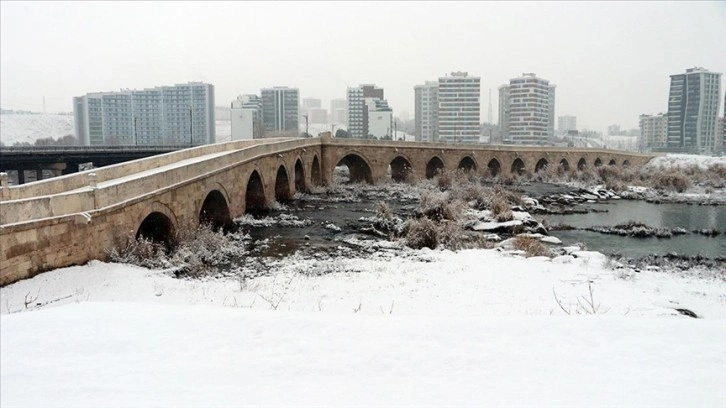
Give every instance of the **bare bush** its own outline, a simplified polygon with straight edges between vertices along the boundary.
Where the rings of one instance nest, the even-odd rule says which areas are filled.
[[[434,250],[438,244],[437,224],[429,218],[422,218],[420,219],[412,219],[407,222],[404,227],[405,245],[415,249],[420,249],[426,247]]]
[[[493,216],[497,217],[502,214],[504,214],[508,212],[511,217],[511,207],[504,197],[499,196],[495,196],[492,200],[490,211],[491,211]]]
[[[513,220],[514,218],[513,211],[512,213],[511,209],[508,209],[503,212],[501,212],[497,214],[495,219],[499,222],[505,222]]]
[[[136,239],[131,236],[118,240],[116,246],[107,252],[112,262],[127,263],[149,268],[162,268],[177,267],[189,276],[199,276],[209,273],[230,262],[230,257],[234,254],[239,252],[232,241],[227,238],[221,230],[215,231],[210,225],[204,224],[194,228],[186,228],[178,230],[174,241],[178,244],[173,248],[168,248],[163,244],[143,238]]]
[[[655,175],[652,182],[652,186],[657,189],[672,191],[683,192],[690,187],[691,183],[689,179],[684,175],[674,171],[670,171],[668,172],[661,172]]]
[[[420,212],[426,217],[436,221],[445,220],[455,220],[459,219],[466,206],[462,201],[457,199],[451,200],[448,193],[437,192],[426,190],[420,194],[420,205],[419,203]]]
[[[551,256],[550,250],[538,240],[530,237],[520,235],[514,238],[513,243],[514,248],[520,250],[524,251],[526,257],[541,256]]]

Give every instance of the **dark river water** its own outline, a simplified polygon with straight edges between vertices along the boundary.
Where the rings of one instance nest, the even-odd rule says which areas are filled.
[[[675,253],[679,255],[699,255],[711,258],[726,255],[726,206],[705,206],[681,204],[652,204],[644,201],[622,200],[611,200],[604,203],[587,205],[594,209],[608,211],[568,215],[544,215],[539,217],[551,225],[565,224],[580,228],[596,226],[610,226],[631,221],[639,222],[654,228],[682,228],[692,233],[664,239],[654,238],[636,238],[602,234],[596,232],[576,230],[566,231],[552,231],[550,234],[559,238],[566,243],[580,242],[585,243],[588,249],[611,255],[616,254],[632,258],[637,258],[653,254]],[[690,231],[712,228],[722,231],[721,235],[714,237],[707,237]]]
[[[683,228],[690,233],[669,238],[632,238],[581,230],[561,231],[551,231],[550,234],[561,239],[564,244],[584,243],[588,249],[611,255],[618,255],[632,258],[673,253],[680,255],[699,255],[710,258],[726,256],[726,206],[705,206],[681,204],[652,204],[644,201],[624,200],[611,200],[596,204],[586,204],[591,208],[601,212],[567,215],[539,215],[535,217],[551,225],[565,224],[580,228],[596,226],[612,226],[630,221],[636,221],[654,228]],[[377,201],[386,201],[394,213],[404,220],[412,215],[418,203],[413,199],[374,193],[374,196],[364,194],[359,202],[332,202],[326,198],[318,196],[308,200],[296,200],[286,203],[287,209],[256,215],[278,218],[282,214],[291,214],[302,220],[307,220],[308,225],[301,227],[275,225],[263,227],[242,227],[256,240],[270,239],[257,246],[258,255],[277,257],[289,255],[297,251],[313,254],[317,252],[348,246],[343,240],[352,236],[362,239],[379,239],[359,232],[359,227],[367,224],[360,222],[358,218],[375,216]],[[555,192],[566,192],[566,187],[541,184],[529,186],[522,190],[531,196]],[[714,228],[722,232],[720,236],[710,237],[692,233],[693,230]],[[327,224],[333,224],[341,230],[327,228]]]

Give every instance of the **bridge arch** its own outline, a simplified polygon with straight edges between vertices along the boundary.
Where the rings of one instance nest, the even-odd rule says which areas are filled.
[[[284,163],[279,166],[276,174],[275,189],[275,200],[280,201],[285,201],[290,199],[292,195],[290,189],[290,183],[287,169]]]
[[[585,158],[583,157],[578,161],[577,168],[580,171],[582,171],[586,169],[587,168],[587,164]]]
[[[494,158],[489,161],[489,162],[487,166],[488,168],[489,173],[492,177],[496,177],[501,171],[501,165],[498,159]]]
[[[570,166],[568,161],[567,160],[563,158],[560,162],[559,165],[564,171],[564,172],[568,172],[570,170]]]
[[[617,164],[615,159],[611,159],[608,164],[610,166],[616,166]]]
[[[602,166],[602,162],[600,158],[599,157],[595,159],[594,165],[595,167],[599,167]]]
[[[472,172],[472,171],[476,172],[477,168],[477,166],[476,162],[472,156],[468,155],[463,157],[460,161],[458,165],[458,169],[461,169],[467,172]]]
[[[630,164],[629,160],[625,159],[627,160],[624,160],[622,165],[623,167],[627,167],[631,165]]]
[[[336,166],[336,167],[345,166],[348,168],[349,174],[349,183],[356,183],[365,181],[369,184],[373,184],[373,180],[371,167],[363,155],[354,152],[350,152],[340,159]]]
[[[322,185],[322,175],[320,162],[316,153],[313,159],[311,166],[311,184],[316,187]]]
[[[402,155],[397,155],[390,163],[390,169],[391,179],[397,182],[406,181],[413,170],[411,163],[407,158]]]
[[[153,211],[145,217],[138,227],[135,236],[137,240],[142,238],[147,239],[155,243],[163,245],[167,254],[176,244],[176,228],[173,222],[167,215],[162,212],[157,211]]]
[[[199,213],[199,225],[209,224],[216,229],[227,227],[232,223],[228,202],[223,193],[215,189],[208,193],[203,203]]]
[[[525,169],[525,165],[524,161],[520,158],[516,158],[513,162],[511,166],[510,172],[514,174],[521,175],[524,173]]]
[[[544,158],[541,158],[536,164],[535,169],[535,173],[540,172],[538,171],[546,170],[546,169],[548,165],[548,161]]]
[[[245,212],[248,212],[258,210],[263,210],[267,208],[267,204],[264,189],[264,184],[261,175],[257,170],[253,170],[248,179],[245,196]]]
[[[296,192],[306,192],[305,182],[305,178],[304,167],[300,158],[298,158],[295,163],[294,170],[294,176],[295,188]]]
[[[437,173],[439,171],[444,169],[444,163],[442,159],[437,156],[433,156],[426,164],[426,168],[425,177],[428,179],[432,179]]]

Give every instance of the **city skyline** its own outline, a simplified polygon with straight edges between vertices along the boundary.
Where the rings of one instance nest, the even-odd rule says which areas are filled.
[[[669,75],[698,65],[717,73],[726,71],[726,55],[720,51],[720,38],[726,37],[726,4],[718,2],[694,3],[574,3],[379,3],[374,14],[365,3],[248,3],[134,3],[0,3],[1,102],[2,108],[41,111],[44,97],[49,111],[71,112],[73,95],[130,88],[140,89],[166,83],[206,82],[215,85],[217,106],[225,106],[238,95],[256,93],[260,88],[288,84],[300,89],[300,97],[315,97],[327,101],[344,98],[347,87],[363,83],[376,83],[384,89],[397,114],[414,112],[414,85],[453,71],[466,71],[481,78],[481,95],[524,72],[534,72],[558,85],[556,116],[577,115],[579,127],[603,131],[614,122],[626,129],[638,128],[639,114],[667,109]],[[373,26],[386,27],[385,33],[362,39],[350,21],[364,15]],[[458,22],[444,27],[400,23],[434,17]],[[264,41],[251,41],[249,36],[234,35],[242,25],[251,32],[265,32]],[[488,111],[488,99],[481,97],[481,112]],[[534,35],[542,46],[533,49],[529,44]],[[476,46],[450,46],[463,40]],[[668,43],[668,52],[651,45]],[[499,107],[496,97],[491,103],[495,113]],[[286,30],[268,30],[273,24]],[[143,29],[125,30],[129,24]]]

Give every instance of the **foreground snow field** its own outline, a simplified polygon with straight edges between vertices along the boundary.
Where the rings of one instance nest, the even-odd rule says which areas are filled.
[[[273,266],[271,276],[240,282],[230,277],[197,281],[174,279],[162,271],[99,262],[57,270],[1,288],[0,403],[3,407],[88,406],[380,406],[385,405],[470,406],[475,405],[548,406],[725,406],[726,394],[726,282],[712,271],[667,272],[614,269],[599,253],[581,252],[551,260],[540,258],[526,259],[492,250],[442,251],[389,250],[383,244],[368,258],[314,260],[290,257]],[[588,306],[588,282],[592,282],[595,315]],[[693,310],[701,319],[680,315],[675,308]],[[558,306],[554,295],[571,315]]]

